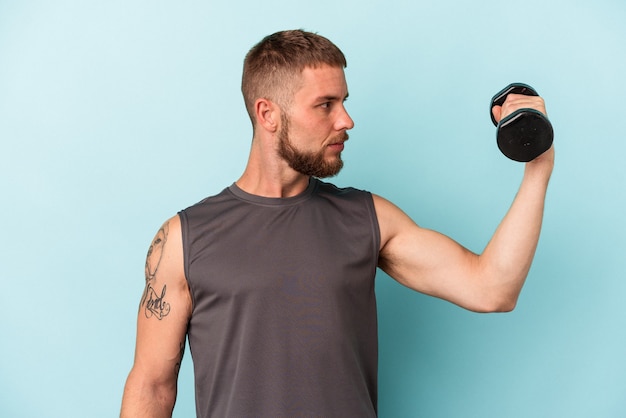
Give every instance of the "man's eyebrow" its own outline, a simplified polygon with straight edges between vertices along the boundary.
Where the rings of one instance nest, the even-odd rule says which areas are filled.
[[[316,101],[322,102],[325,101],[344,101],[348,99],[349,95],[348,93],[343,97],[330,95],[326,96],[322,96],[318,97]]]

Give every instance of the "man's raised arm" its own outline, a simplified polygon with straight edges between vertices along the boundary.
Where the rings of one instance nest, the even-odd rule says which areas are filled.
[[[482,312],[509,311],[514,308],[532,263],[541,230],[546,192],[554,164],[554,148],[550,149],[526,164],[522,183],[512,205],[481,255],[473,253],[446,236],[418,226],[396,206],[380,197],[374,196],[375,205],[381,232],[380,267],[401,283],[417,291],[444,299],[470,310]],[[494,117],[498,120],[520,108],[534,108],[546,114],[542,98],[511,94],[502,107],[494,107]]]

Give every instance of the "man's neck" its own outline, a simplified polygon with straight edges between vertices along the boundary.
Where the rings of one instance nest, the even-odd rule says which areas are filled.
[[[309,184],[310,177],[293,171],[289,172],[284,170],[282,173],[270,173],[266,171],[258,170],[250,170],[249,166],[236,183],[238,187],[247,193],[263,197],[280,198],[284,198],[296,196],[305,191]]]
[[[237,186],[247,193],[263,197],[280,198],[293,197],[305,191],[309,184],[309,176],[301,174],[290,167],[284,159],[280,158],[275,149],[276,139],[272,135],[253,138],[252,144],[247,164],[242,176],[236,182]]]

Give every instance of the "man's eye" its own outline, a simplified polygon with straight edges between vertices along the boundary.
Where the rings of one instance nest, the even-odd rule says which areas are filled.
[[[330,106],[330,102],[327,102],[323,103],[319,106],[325,109],[329,108]]]

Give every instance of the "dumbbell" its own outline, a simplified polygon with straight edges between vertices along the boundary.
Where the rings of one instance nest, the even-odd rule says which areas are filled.
[[[489,110],[492,122],[497,126],[497,144],[502,153],[510,159],[521,162],[527,162],[533,160],[551,147],[554,135],[551,123],[544,114],[534,109],[524,108],[516,111],[497,122],[496,121],[491,110],[496,105],[502,106],[509,94],[519,94],[533,96],[539,95],[532,87],[522,83],[513,83],[499,92],[492,98]]]

